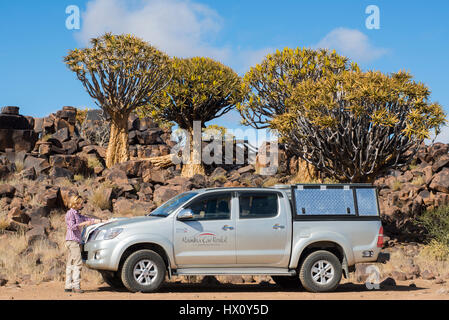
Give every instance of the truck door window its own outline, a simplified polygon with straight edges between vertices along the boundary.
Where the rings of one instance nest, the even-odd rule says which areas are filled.
[[[358,211],[360,216],[378,216],[378,210],[377,203],[376,190],[373,188],[358,188],[356,189],[357,201]]]
[[[220,194],[222,195],[203,197],[195,201],[191,204],[185,208],[191,209],[195,220],[229,220],[231,217],[231,194]]]
[[[250,195],[242,195],[239,197],[240,215],[240,219],[263,218],[269,218],[277,216],[278,212],[278,198],[277,194],[252,194]]]

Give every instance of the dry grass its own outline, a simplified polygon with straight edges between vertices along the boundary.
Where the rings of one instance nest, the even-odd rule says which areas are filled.
[[[110,210],[112,205],[110,199],[105,195],[107,194],[105,191],[108,187],[103,184],[98,188],[94,190],[92,194],[89,198],[89,202],[97,208],[101,210]]]
[[[85,180],[85,176],[81,174],[78,174],[74,175],[74,181],[77,182],[83,182]]]
[[[401,189],[402,185],[402,183],[398,180],[394,180],[391,186],[391,189],[394,191],[399,191]]]
[[[432,239],[429,244],[424,247],[421,253],[422,256],[429,259],[440,261],[448,261],[449,259],[449,247],[440,241],[433,239]]]
[[[276,186],[274,185],[279,184],[279,179],[278,179],[274,177],[268,177],[270,178],[266,179],[262,185],[263,187],[267,187],[265,188]]]
[[[20,173],[21,172],[23,171],[24,167],[24,162],[22,161],[15,161],[15,164],[14,162],[16,172]]]
[[[93,156],[91,156],[90,158],[89,156],[87,163],[88,161],[88,167],[91,169],[93,169],[97,167],[103,167],[102,163],[101,163],[97,157]]]
[[[27,237],[22,233],[7,235],[3,235],[0,241],[0,267],[1,273],[5,276],[9,283],[16,281],[21,282],[25,279],[35,284],[38,284],[47,281],[56,281],[61,282],[61,288],[65,279],[65,269],[67,253],[65,246],[65,235],[66,231],[65,222],[65,216],[62,211],[53,211],[49,217],[52,229],[49,240],[52,242],[44,241],[38,241],[33,244],[31,252],[24,255],[24,251],[28,249],[28,244]],[[82,278],[82,282],[101,284],[102,280],[100,274],[96,271],[83,267]],[[56,247],[52,243],[57,243]]]
[[[227,178],[225,175],[219,175],[212,178],[212,180],[213,182],[218,181],[219,183],[223,183],[227,182],[228,179]]]
[[[425,178],[423,176],[419,176],[419,177],[414,178],[411,183],[416,186],[421,186],[425,184]]]
[[[69,178],[65,177],[60,177],[62,178],[57,178],[54,183],[56,185],[54,186],[63,187],[71,187],[73,186],[73,182]]]

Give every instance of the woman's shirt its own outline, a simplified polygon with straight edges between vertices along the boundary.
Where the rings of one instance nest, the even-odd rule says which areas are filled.
[[[67,227],[66,240],[67,241],[74,241],[78,243],[81,243],[81,234],[82,230],[79,228],[79,224],[80,224],[86,221],[94,221],[95,219],[82,215],[76,210],[74,209],[70,209],[66,214],[66,219],[65,217]]]

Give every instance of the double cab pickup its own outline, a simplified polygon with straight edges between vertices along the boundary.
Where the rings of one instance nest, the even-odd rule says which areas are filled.
[[[178,275],[270,275],[277,284],[285,288],[303,287],[310,292],[326,292],[335,290],[343,277],[347,277],[357,263],[383,262],[389,257],[381,252],[384,241],[376,188],[368,184],[298,184],[277,186],[270,188],[220,188],[193,190],[176,196],[145,216],[119,219],[86,228],[83,234],[82,255],[87,267],[100,271],[106,283],[113,287],[124,287],[133,292],[156,292],[167,276]]]

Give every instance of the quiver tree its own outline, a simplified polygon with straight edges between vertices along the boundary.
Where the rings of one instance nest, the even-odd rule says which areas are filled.
[[[155,94],[161,90],[167,84],[170,72],[170,60],[168,56],[142,40],[130,35],[118,35],[106,34],[101,37],[92,39],[90,48],[71,50],[64,60],[70,70],[74,72],[96,104],[110,116],[111,129],[106,158],[106,166],[110,167],[117,163],[129,160],[128,121],[130,113],[137,108],[150,103]]]
[[[140,110],[144,114],[148,113],[157,120],[163,122],[175,122],[182,129],[188,131],[190,146],[190,161],[184,164],[182,171],[183,176],[190,177],[197,173],[204,174],[204,168],[201,162],[201,145],[194,147],[193,138],[194,121],[199,121],[204,129],[205,123],[221,116],[233,109],[237,103],[241,101],[242,95],[242,89],[241,78],[230,68],[209,58],[195,57],[186,59],[174,58],[172,63],[173,77],[170,83],[157,97],[151,104]],[[199,133],[201,138],[201,129]]]
[[[440,105],[429,101],[430,91],[424,84],[411,81],[411,75],[401,72],[389,75],[377,72],[345,72],[329,76],[318,81],[308,80],[301,82],[294,90],[292,95],[287,101],[287,112],[276,117],[272,122],[272,128],[278,129],[282,138],[296,155],[315,166],[318,170],[341,181],[354,182],[370,182],[380,173],[386,169],[407,165],[416,153],[418,147],[429,135],[432,128],[438,133],[440,127],[445,121],[445,115]]]
[[[334,51],[330,52],[324,49],[316,50],[304,48],[298,48],[294,49],[286,48],[282,51],[277,50],[274,54],[267,55],[263,61],[250,69],[245,75],[243,79],[243,85],[245,90],[245,94],[243,102],[238,104],[237,108],[243,118],[243,124],[251,126],[257,129],[268,128],[273,117],[286,113],[286,101],[291,95],[295,87],[303,81],[308,80],[316,81],[324,77],[328,74],[338,74],[346,70],[359,70],[357,65],[349,62],[348,58],[339,55]]]

